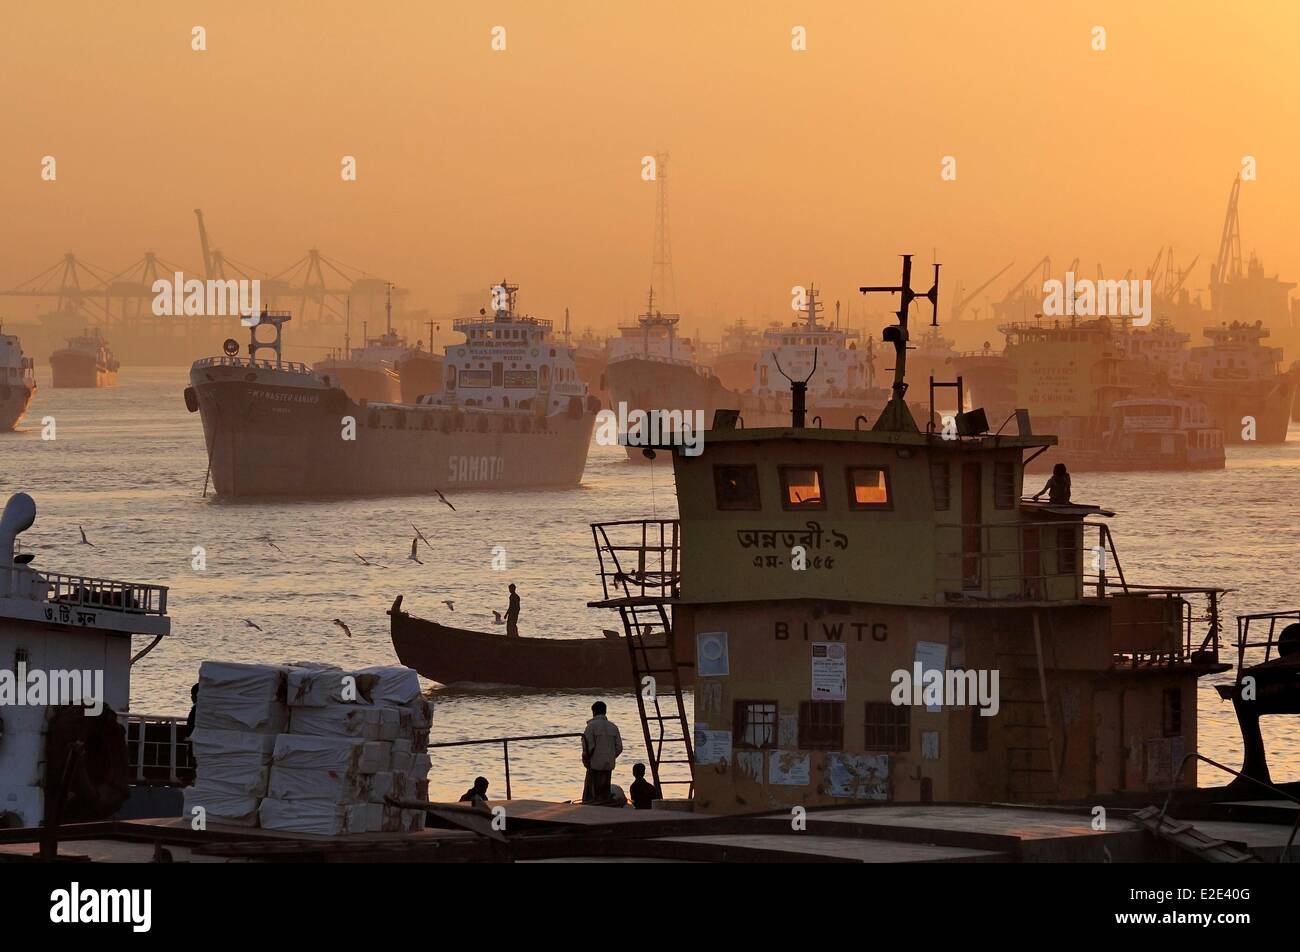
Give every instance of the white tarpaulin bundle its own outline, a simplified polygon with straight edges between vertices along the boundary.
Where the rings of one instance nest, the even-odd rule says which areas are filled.
[[[201,663],[195,727],[226,731],[244,731],[274,734],[280,733],[287,727],[288,711],[285,702],[286,668],[282,666],[206,661]]]
[[[350,672],[336,666],[307,662],[280,666],[206,662],[201,668],[196,730],[191,740],[198,769],[197,785],[186,792],[186,808],[201,806],[215,819],[295,833],[323,834],[417,831],[423,829],[424,810],[403,810],[385,801],[424,798],[430,764],[427,749],[433,706],[421,696],[416,672],[400,666],[380,666]]]

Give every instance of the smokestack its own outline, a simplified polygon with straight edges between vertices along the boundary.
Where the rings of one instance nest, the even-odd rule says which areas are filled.
[[[795,381],[791,380],[792,411],[792,428],[806,428],[806,401],[807,381]]]
[[[12,574],[9,570],[14,564],[14,550],[17,536],[32,526],[36,515],[36,507],[31,495],[19,492],[10,497],[0,517],[0,569],[5,570],[0,573],[0,594],[10,594],[12,587]]]

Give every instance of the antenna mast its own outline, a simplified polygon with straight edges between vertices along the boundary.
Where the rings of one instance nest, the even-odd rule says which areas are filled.
[[[903,260],[900,286],[860,286],[861,293],[897,293],[901,295],[900,306],[897,312],[898,324],[886,327],[882,333],[882,340],[893,344],[896,357],[891,399],[872,429],[879,430],[919,432],[904,399],[908,386],[905,380],[907,343],[909,339],[908,322],[910,307],[915,298],[927,299],[932,305],[932,326],[937,327],[938,276],[941,265],[934,262],[934,282],[929,292],[919,293],[911,288],[911,254],[901,255]]]
[[[655,155],[655,170],[657,185],[657,200],[651,286],[658,289],[661,307],[666,306],[670,312],[675,310],[675,284],[671,254],[668,199],[668,168],[669,152],[660,152]]]

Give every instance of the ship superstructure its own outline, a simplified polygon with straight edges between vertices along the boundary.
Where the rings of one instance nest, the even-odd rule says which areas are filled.
[[[26,413],[37,390],[34,372],[34,359],[24,354],[19,338],[15,335],[2,333],[3,328],[0,324],[0,433],[15,429]]]

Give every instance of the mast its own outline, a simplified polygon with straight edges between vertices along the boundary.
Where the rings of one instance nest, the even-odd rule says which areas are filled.
[[[933,309],[932,326],[937,326],[937,307],[939,263],[934,264],[934,283],[928,292],[918,293],[911,288],[911,254],[904,254],[901,280],[899,286],[864,286],[859,288],[863,294],[881,292],[900,293],[900,306],[897,312],[898,324],[886,327],[882,333],[882,339],[894,345],[896,360],[891,398],[872,429],[879,430],[919,432],[905,401],[905,394],[908,388],[905,378],[907,345],[909,340],[908,321],[911,303],[917,298],[929,299]]]

